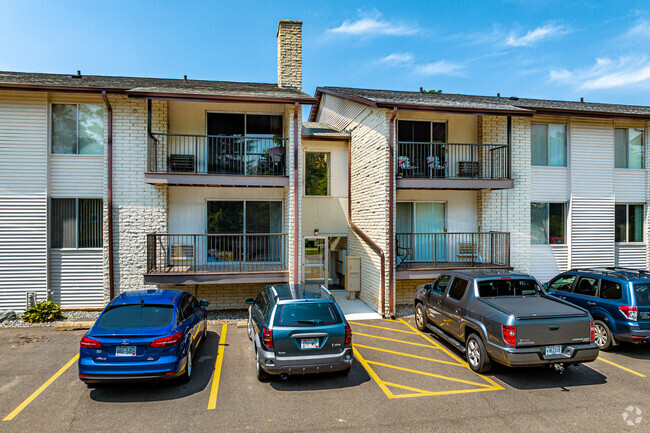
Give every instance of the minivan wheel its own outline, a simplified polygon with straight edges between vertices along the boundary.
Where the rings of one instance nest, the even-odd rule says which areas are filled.
[[[418,303],[416,307],[415,316],[415,321],[417,329],[421,331],[425,331],[427,328],[426,326],[428,322],[428,320],[425,313],[423,304],[419,303]]]
[[[490,370],[492,365],[484,345],[480,337],[475,334],[470,334],[466,342],[466,355],[469,366],[474,371],[478,373],[484,373]]]
[[[250,319],[249,317],[247,328],[248,337],[251,342],[253,339],[253,333],[252,324]]]
[[[192,355],[191,350],[188,349],[187,362],[186,366],[185,371],[181,377],[181,382],[186,383],[190,381],[192,372]]]
[[[600,321],[595,321],[594,328],[594,342],[599,346],[599,350],[606,351],[610,349],[612,345],[612,335],[610,330],[604,322]]]
[[[266,381],[268,378],[268,373],[262,369],[261,364],[259,353],[259,352],[256,351],[256,376],[259,381]]]

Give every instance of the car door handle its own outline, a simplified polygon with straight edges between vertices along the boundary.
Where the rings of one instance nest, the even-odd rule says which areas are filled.
[[[596,305],[596,303],[592,301],[588,301],[587,304],[587,305],[594,306]]]
[[[460,311],[460,309],[456,309],[455,312],[458,314],[460,314],[461,309]]]
[[[564,296],[559,296],[560,299],[566,300],[566,297]]]

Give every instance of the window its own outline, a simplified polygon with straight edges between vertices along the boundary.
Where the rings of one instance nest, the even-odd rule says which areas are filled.
[[[485,297],[524,296],[532,296],[538,294],[538,287],[535,280],[527,279],[499,279],[497,280],[485,280],[479,282],[479,297]]]
[[[576,275],[565,275],[558,278],[549,284],[548,287],[549,290],[553,290],[566,292],[570,292],[573,284],[576,278]]]
[[[531,244],[565,244],[566,203],[531,203]]]
[[[50,248],[102,248],[102,199],[84,199],[78,198],[66,199],[52,198],[50,205]]]
[[[444,143],[446,140],[446,123],[441,122],[421,121],[416,121],[398,120],[398,142],[425,143]]]
[[[227,136],[247,136],[265,138],[275,138],[282,137],[283,133],[283,116],[279,115],[245,114],[243,113],[207,113],[207,129],[208,135]]]
[[[574,293],[579,295],[588,296],[596,296],[598,289],[598,279],[590,277],[581,277],[576,286]]]
[[[633,286],[635,291],[636,303],[637,307],[650,307],[650,284],[644,283],[635,283]],[[647,314],[646,312],[641,314]]]
[[[339,317],[330,303],[314,302],[306,303],[292,303],[281,306],[278,313],[276,313],[276,325],[306,326],[323,325],[340,323]]]
[[[76,154],[99,155],[103,154],[104,128],[104,110],[102,105],[82,104],[52,104],[52,120],[51,124],[52,134],[52,154]]]
[[[322,152],[305,152],[305,196],[329,196],[329,169],[330,153]]]
[[[533,166],[550,166],[565,167],[567,158],[566,125],[546,124],[533,124],[531,127],[531,154],[532,158],[531,162]]]
[[[195,297],[191,295],[187,295],[181,300],[180,306],[184,320],[188,319],[199,309],[199,304]]]
[[[468,281],[463,279],[455,278],[449,290],[449,297],[456,300],[460,300],[464,295],[468,285]]]
[[[644,148],[644,130],[633,128],[615,128],[615,167],[620,168],[643,169],[645,153]]]
[[[644,218],[644,205],[634,204],[617,204],[615,207],[615,242],[643,242]]]
[[[614,299],[614,300],[622,298],[622,288],[621,284],[608,280],[604,279],[601,281],[600,294],[600,298],[607,299]]]
[[[137,304],[135,305],[122,305],[113,307],[104,312],[97,321],[96,326],[102,329],[131,329],[154,328],[161,328],[170,325],[173,317],[174,310],[171,305],[157,305]]]
[[[435,282],[433,286],[432,291],[441,295],[443,294],[448,285],[451,278],[449,275],[445,275],[441,277]]]

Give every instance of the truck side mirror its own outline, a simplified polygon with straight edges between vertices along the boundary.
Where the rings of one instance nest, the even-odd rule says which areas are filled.
[[[424,290],[426,291],[430,291],[432,288],[432,284],[425,284],[424,286]]]

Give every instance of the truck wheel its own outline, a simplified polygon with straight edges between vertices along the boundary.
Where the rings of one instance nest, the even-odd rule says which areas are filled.
[[[611,348],[613,339],[611,331],[605,323],[599,320],[595,321],[595,325],[594,340],[599,347],[599,350],[606,351]]]
[[[415,321],[417,329],[421,331],[425,331],[427,329],[426,324],[427,326],[428,321],[425,310],[423,304],[419,303],[418,303],[415,310]]]
[[[491,369],[492,364],[481,338],[475,334],[470,334],[466,342],[466,353],[468,364],[472,370],[478,373],[485,373]]]

